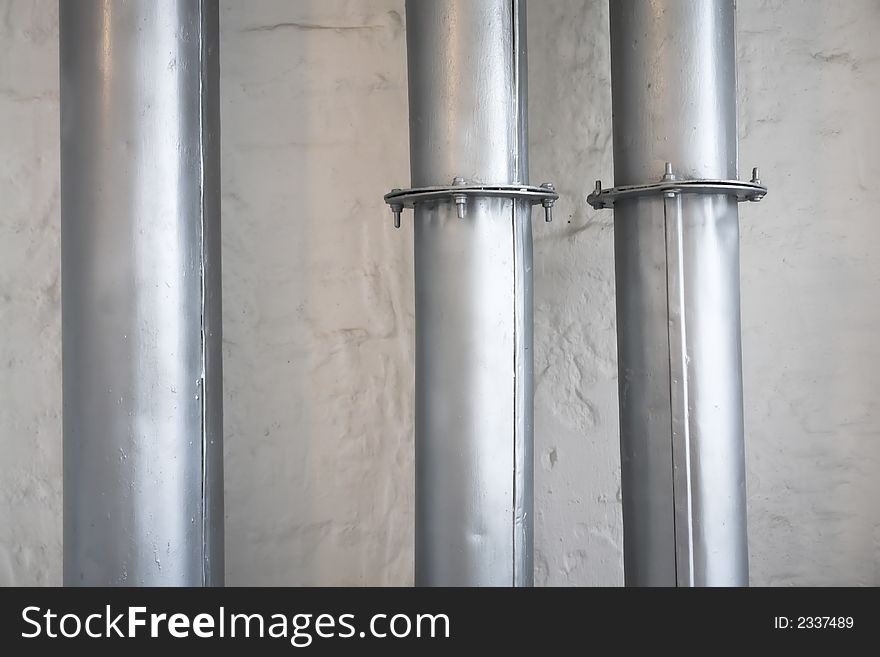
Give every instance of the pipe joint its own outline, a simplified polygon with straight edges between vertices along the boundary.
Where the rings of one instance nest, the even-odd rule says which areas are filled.
[[[552,222],[552,208],[559,197],[552,183],[544,183],[539,186],[502,184],[496,185],[468,184],[464,178],[455,177],[451,186],[438,186],[404,189],[394,189],[383,197],[393,213],[395,228],[399,228],[402,209],[413,208],[419,203],[434,202],[452,202],[456,205],[457,215],[461,220],[466,218],[469,199],[475,197],[498,197],[529,202],[530,205],[542,205],[545,211],[545,221]]]
[[[673,198],[680,194],[721,194],[735,196],[738,202],[748,201],[755,202],[762,200],[767,193],[767,187],[762,184],[758,176],[758,168],[752,170],[752,179],[747,182],[736,180],[690,179],[679,179],[675,174],[671,163],[666,162],[664,175],[658,182],[609,188],[603,188],[601,180],[597,180],[594,191],[587,197],[587,203],[595,209],[611,209],[616,202],[630,198],[660,195],[666,198]]]

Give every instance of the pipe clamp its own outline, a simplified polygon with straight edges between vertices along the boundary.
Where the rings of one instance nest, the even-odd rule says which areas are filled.
[[[403,208],[413,208],[420,203],[436,201],[452,201],[456,205],[458,217],[462,219],[466,216],[468,200],[472,197],[499,197],[526,201],[531,205],[541,204],[545,210],[545,221],[552,221],[552,207],[559,197],[552,183],[545,183],[539,186],[508,184],[491,185],[479,184],[467,184],[464,179],[456,177],[450,187],[436,186],[406,189],[394,189],[383,197],[393,213],[395,227],[400,228],[400,216]]]
[[[595,209],[612,208],[617,201],[646,196],[661,196],[669,198],[681,194],[722,194],[734,196],[738,202],[748,201],[753,202],[761,201],[767,193],[767,187],[761,184],[757,168],[753,168],[751,181],[698,179],[678,179],[673,172],[671,163],[666,163],[665,175],[657,182],[644,184],[607,188],[603,189],[601,181],[597,179],[595,189],[587,198],[587,203]]]

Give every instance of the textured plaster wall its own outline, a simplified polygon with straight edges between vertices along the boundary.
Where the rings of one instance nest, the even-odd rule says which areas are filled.
[[[223,220],[227,582],[231,584],[411,584],[412,576],[413,478],[413,325],[411,224],[395,232],[380,195],[409,181],[404,14],[402,0],[225,0],[222,5]],[[871,256],[880,240],[880,129],[876,121],[880,83],[880,5],[874,0],[739,0],[741,171],[758,164],[772,192],[759,206],[742,206],[742,297],[751,566],[753,584],[880,584],[880,367],[880,259]],[[612,181],[607,6],[606,0],[531,0],[529,12],[532,181],[554,180],[562,196],[553,225],[535,220],[536,583],[555,585],[616,585],[622,582],[620,504],[611,214],[590,211],[583,201],[595,178]],[[55,0],[0,0],[0,584],[59,584],[61,580],[61,442],[57,11]]]
[[[5,1],[0,2],[0,585],[61,585],[61,384],[59,112],[57,2]]]

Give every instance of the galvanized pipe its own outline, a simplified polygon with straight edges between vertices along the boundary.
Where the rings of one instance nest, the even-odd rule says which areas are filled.
[[[524,586],[532,584],[532,249],[530,201],[516,196],[462,195],[415,204],[416,400],[416,501],[415,576],[417,585]],[[406,4],[409,83],[411,174],[413,187],[527,183],[525,2],[521,0],[408,0]]]
[[[625,573],[627,585],[748,585],[740,330],[739,231],[736,195],[694,190],[690,193],[661,193],[617,200],[614,208]],[[734,0],[616,0],[611,3],[611,30],[614,170],[617,187],[658,181],[666,173],[669,180],[728,180],[737,178],[737,156]]]
[[[218,7],[215,0],[79,0],[60,3],[62,268],[63,272],[63,333],[64,581],[66,585],[223,585],[222,428],[219,203]]]

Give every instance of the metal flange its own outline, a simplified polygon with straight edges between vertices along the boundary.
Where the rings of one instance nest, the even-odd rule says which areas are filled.
[[[758,168],[753,168],[751,181],[745,182],[736,180],[678,179],[673,172],[671,163],[666,163],[665,173],[659,182],[644,184],[609,188],[603,189],[601,181],[597,179],[595,190],[588,196],[587,201],[594,209],[613,208],[615,202],[630,198],[657,195],[673,197],[679,194],[723,194],[735,196],[738,202],[748,201],[753,202],[760,201],[767,194],[767,187],[760,183]]]
[[[462,219],[466,217],[468,198],[473,197],[500,197],[527,201],[532,205],[541,204],[545,210],[545,221],[552,222],[552,208],[558,196],[552,183],[544,183],[538,186],[507,184],[492,185],[480,184],[469,184],[462,178],[456,177],[450,187],[437,186],[406,189],[394,189],[383,198],[390,207],[394,217],[394,226],[399,229],[401,212],[405,208],[414,208],[418,203],[434,201],[450,200],[456,204],[458,218]]]

